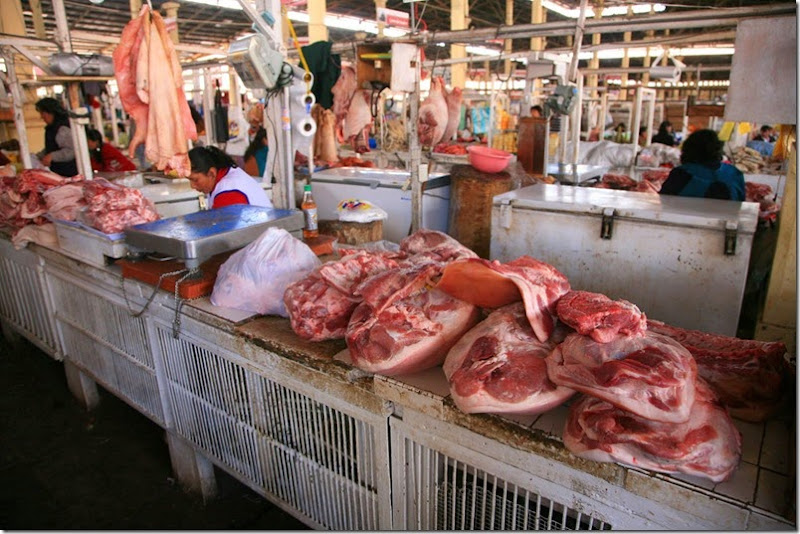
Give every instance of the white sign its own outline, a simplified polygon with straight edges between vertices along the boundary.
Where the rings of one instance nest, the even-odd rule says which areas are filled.
[[[410,18],[409,13],[396,10],[377,7],[377,18],[378,22],[382,22],[389,26],[405,28],[410,28]]]

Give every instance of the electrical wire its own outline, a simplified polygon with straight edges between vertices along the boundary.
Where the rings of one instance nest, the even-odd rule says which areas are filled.
[[[298,51],[301,62],[307,75],[305,80],[307,88],[307,94],[311,94],[311,81],[312,75],[304,54],[300,45],[293,25],[288,16],[288,12],[285,5],[282,5],[281,10],[295,44],[295,46]]]

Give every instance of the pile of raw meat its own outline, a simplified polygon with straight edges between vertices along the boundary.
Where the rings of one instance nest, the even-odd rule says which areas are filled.
[[[759,220],[763,222],[776,222],[777,215],[780,210],[780,205],[776,200],[777,197],[770,185],[751,182],[745,182],[745,200],[749,202],[755,202],[759,203]]]
[[[568,449],[580,457],[603,462],[616,462],[666,473],[683,473],[719,482],[728,478],[739,463],[742,442],[729,414],[750,421],[764,421],[779,406],[785,377],[783,344],[743,340],[682,329],[649,320],[635,304],[596,293],[572,290],[565,276],[549,264],[524,256],[507,263],[483,260],[444,233],[423,230],[401,241],[399,252],[358,251],[322,266],[288,288],[283,298],[295,333],[308,340],[345,339],[354,365],[362,370],[391,376],[412,373],[442,365],[455,404],[465,413],[538,414],[572,400],[562,439]]]
[[[128,226],[159,219],[152,202],[144,198],[139,190],[113,184],[103,179],[85,181],[82,175],[67,178],[46,170],[23,170],[17,177],[0,177],[0,226],[5,225],[17,231],[29,224],[42,225],[49,222],[45,217],[46,213],[54,219],[69,221],[79,221],[108,234],[118,233]]]
[[[663,184],[667,179],[670,171],[670,168],[646,170],[642,176],[642,180],[638,182],[627,175],[615,173],[607,173],[592,187],[619,190],[634,191],[653,194],[658,194]]]
[[[29,224],[41,225],[48,222],[44,216],[48,211],[47,199],[52,189],[69,184],[82,182],[84,178],[81,174],[68,178],[43,169],[35,169],[33,170],[25,170],[15,176],[6,176],[0,177],[0,226],[8,226],[16,231]]]
[[[145,5],[137,18],[131,20],[123,30],[119,45],[113,53],[115,75],[123,108],[130,114],[135,123],[135,133],[129,144],[129,155],[133,157],[137,146],[145,142],[145,157],[156,165],[157,170],[173,170],[180,176],[185,177],[189,175],[191,167],[188,157],[188,140],[197,140],[196,128],[183,89],[182,70],[171,39],[160,14]]]

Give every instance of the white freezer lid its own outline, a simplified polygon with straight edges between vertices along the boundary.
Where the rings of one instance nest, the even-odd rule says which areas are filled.
[[[613,213],[614,217],[703,228],[725,229],[730,224],[740,232],[753,233],[757,225],[759,205],[755,203],[661,195],[586,187],[578,187],[554,184],[536,184],[493,197],[495,206],[508,205],[515,208],[589,215],[601,215]]]
[[[351,185],[366,186],[373,188],[383,187],[394,188],[410,187],[410,172],[399,169],[383,169],[360,167],[337,167],[314,172],[311,178],[311,182],[320,182],[339,183]],[[449,185],[449,175],[445,173],[429,173],[428,181],[423,184],[424,190],[442,186]]]

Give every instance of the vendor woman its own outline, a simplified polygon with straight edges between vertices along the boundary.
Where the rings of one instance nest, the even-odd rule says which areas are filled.
[[[55,98],[45,97],[36,102],[35,107],[46,124],[44,149],[36,154],[43,166],[49,167],[52,172],[67,177],[76,176],[78,172],[68,114],[65,108]]]
[[[247,204],[272,208],[272,204],[260,184],[252,177],[238,167],[230,156],[214,146],[193,147],[188,153],[191,164],[191,172],[188,178],[193,189],[209,195],[209,205],[213,209],[236,204]]]
[[[741,201],[745,200],[744,176],[736,167],[722,162],[723,154],[723,144],[713,130],[703,129],[693,133],[684,141],[680,158],[681,165],[673,169],[660,189],[660,194]]]

